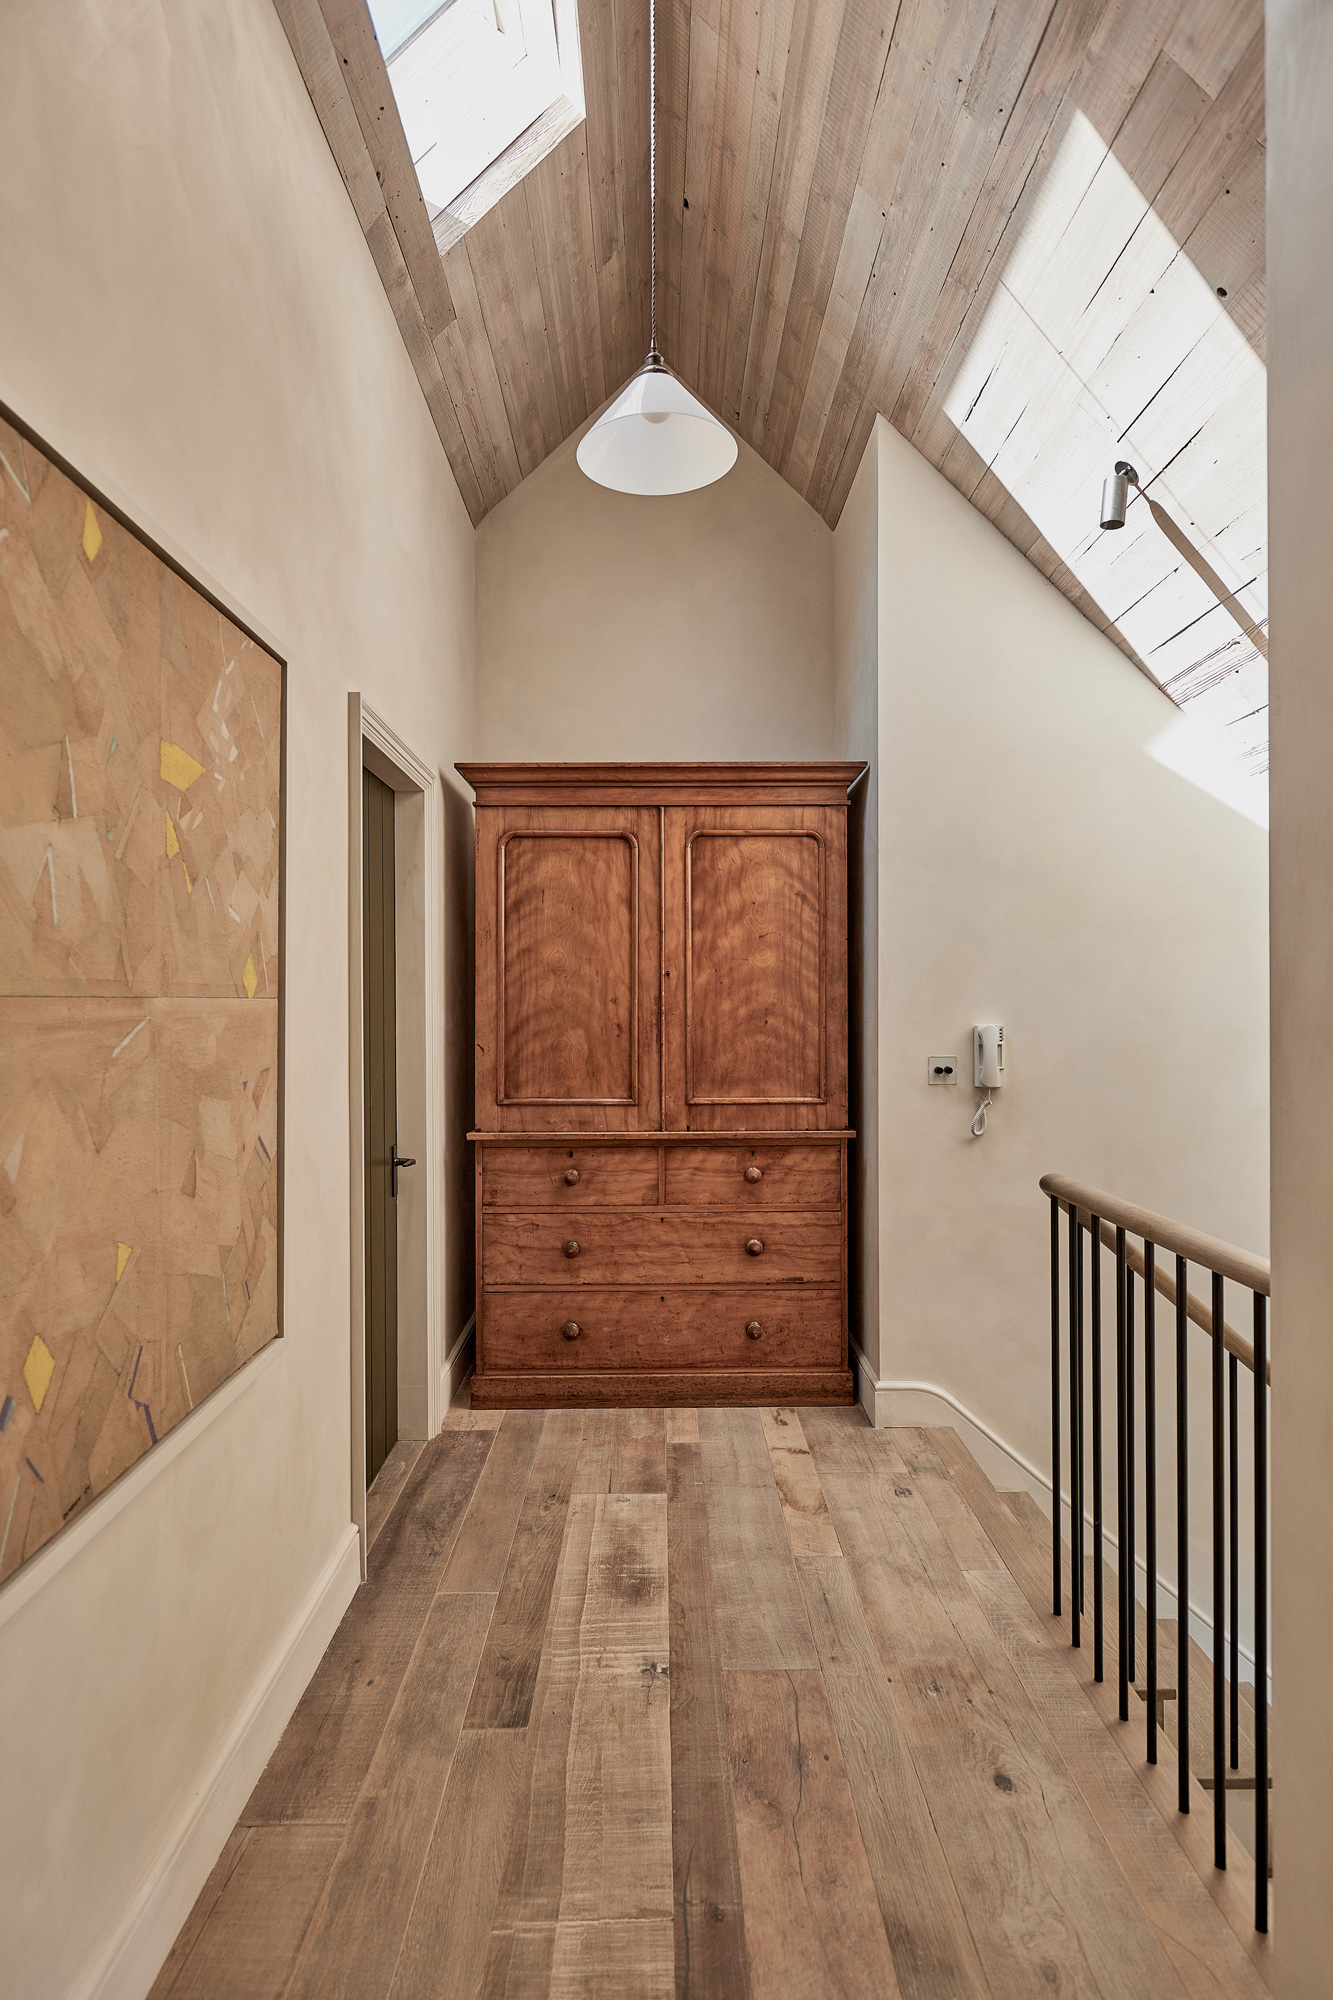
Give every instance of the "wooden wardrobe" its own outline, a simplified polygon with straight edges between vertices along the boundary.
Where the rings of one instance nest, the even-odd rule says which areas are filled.
[[[458,765],[476,795],[476,1033],[477,1368],[472,1397],[477,1407],[851,1402],[847,1318],[847,789],[864,767],[855,763],[717,764]]]

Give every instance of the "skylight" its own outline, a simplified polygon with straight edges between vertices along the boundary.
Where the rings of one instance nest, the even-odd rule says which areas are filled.
[[[564,103],[575,117],[582,115],[577,49],[569,47],[573,33],[559,34],[556,0],[446,0],[443,6],[416,0],[370,0],[370,9],[420,184],[433,222],[543,116]],[[546,149],[537,149],[521,163],[526,171]]]

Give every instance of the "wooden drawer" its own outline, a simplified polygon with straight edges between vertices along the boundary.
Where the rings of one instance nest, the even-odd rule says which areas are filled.
[[[757,1369],[840,1366],[842,1353],[841,1297],[839,1291],[737,1289],[677,1289],[647,1292],[615,1289],[502,1292],[487,1295],[483,1310],[484,1371],[573,1370]],[[565,1337],[564,1325],[578,1325],[577,1337]],[[747,1324],[759,1325],[759,1337],[747,1335]]]
[[[679,1145],[666,1148],[666,1202],[694,1206],[715,1205],[801,1209],[838,1208],[841,1198],[841,1149],[837,1146],[755,1146],[735,1145]]]
[[[657,1146],[555,1147],[490,1147],[483,1149],[482,1202],[485,1209],[558,1209],[612,1205],[657,1205],[659,1193]]]
[[[842,1234],[840,1213],[772,1213],[762,1218],[744,1213],[587,1209],[576,1220],[547,1213],[501,1214],[486,1211],[482,1231],[482,1282],[488,1286],[653,1285],[840,1285],[842,1270]],[[749,1241],[763,1245],[758,1254],[746,1251]]]

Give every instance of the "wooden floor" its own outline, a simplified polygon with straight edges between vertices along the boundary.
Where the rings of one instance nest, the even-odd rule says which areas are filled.
[[[1207,2000],[1267,1992],[1267,1955],[1250,1928],[1253,1878],[1243,1854],[1225,1876],[1208,1866],[1207,1800],[1178,1816],[1172,1771],[1144,1766],[1142,1718],[1122,1726],[1046,1611],[1049,1561],[1022,1509],[994,1493],[951,1431],[871,1431],[858,1409],[457,1413],[428,1447],[399,1447],[372,1493],[369,1579],[357,1595],[154,1986],[151,2000],[399,2000],[597,1996],[597,2000],[893,2000],[1030,2000],[1037,1995]]]

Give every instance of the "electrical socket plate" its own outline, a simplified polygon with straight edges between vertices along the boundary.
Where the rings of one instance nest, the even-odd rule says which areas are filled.
[[[953,1055],[935,1055],[928,1058],[927,1082],[932,1086],[957,1084],[959,1071],[958,1058]]]

